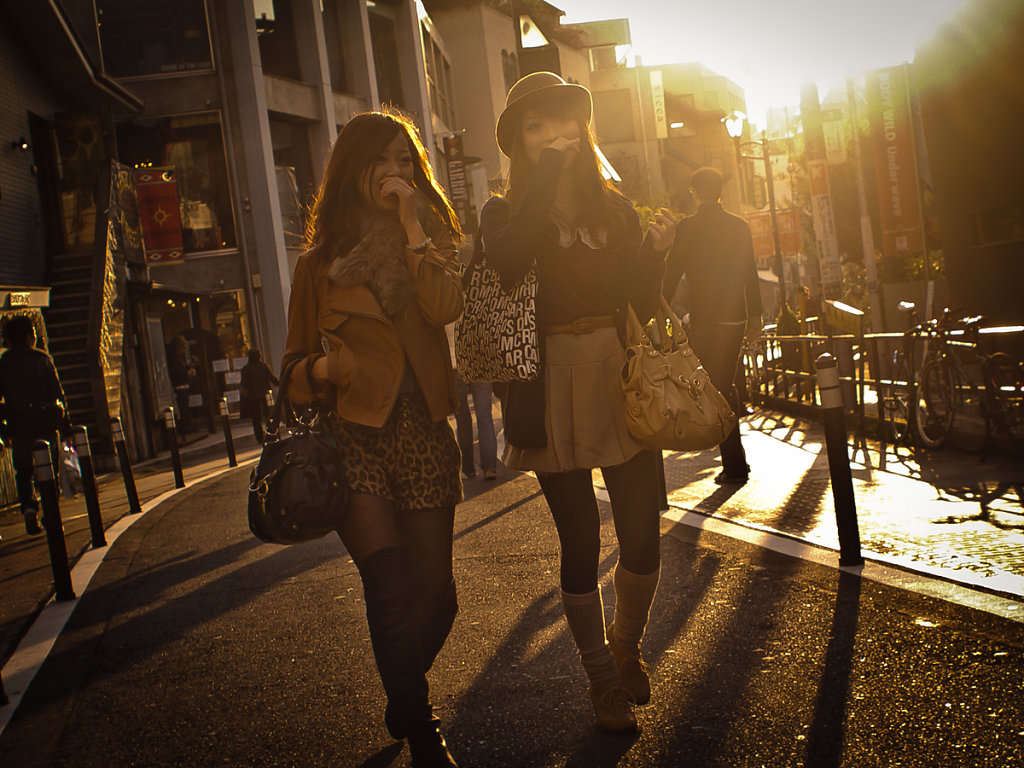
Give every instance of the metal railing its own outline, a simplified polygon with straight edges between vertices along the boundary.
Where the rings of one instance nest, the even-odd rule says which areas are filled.
[[[850,432],[860,437],[870,436],[886,440],[884,399],[896,386],[915,387],[914,378],[929,353],[929,338],[896,332],[841,334],[820,332],[824,325],[818,317],[800,321],[805,331],[796,335],[779,335],[775,325],[766,325],[758,350],[746,349],[743,355],[741,375],[737,377],[741,399],[770,408],[814,418],[820,414],[821,402],[815,382],[814,361],[821,353],[834,355],[838,364],[844,408],[851,417]],[[983,327],[979,333],[989,351],[1019,349],[1024,345],[1024,328],[1014,327]],[[893,376],[893,352],[898,349],[909,363],[910,381],[894,381]]]

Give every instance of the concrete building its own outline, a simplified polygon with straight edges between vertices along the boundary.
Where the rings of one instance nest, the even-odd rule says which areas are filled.
[[[441,139],[455,123],[448,56],[416,0],[78,0],[29,3],[1,0],[0,55],[5,66],[0,124],[6,131],[0,162],[0,263],[4,284],[41,291],[13,291],[17,301],[41,301],[52,288],[44,325],[76,422],[89,426],[95,441],[108,433],[110,417],[122,418],[133,457],[151,456],[163,443],[162,414],[173,404],[179,411],[179,431],[212,430],[221,398],[237,399],[238,369],[248,347],[258,347],[275,367],[283,351],[291,270],[302,241],[305,209],[338,129],[357,111],[390,103],[415,117],[442,179]]]

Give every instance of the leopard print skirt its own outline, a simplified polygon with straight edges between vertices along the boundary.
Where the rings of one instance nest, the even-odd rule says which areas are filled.
[[[340,457],[350,491],[374,495],[392,501],[400,511],[454,506],[464,498],[460,470],[461,457],[457,442],[448,420],[433,422],[422,394],[418,390],[414,393],[400,395],[386,424],[378,429],[334,418],[332,424],[338,444]]]

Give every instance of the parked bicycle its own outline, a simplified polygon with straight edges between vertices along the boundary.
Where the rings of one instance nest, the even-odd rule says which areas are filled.
[[[911,326],[904,334],[904,347],[897,347],[892,353],[889,379],[883,382],[881,397],[887,439],[894,445],[905,445],[911,443],[914,426],[914,406],[916,402],[916,384],[912,368],[912,353],[916,338],[924,333],[925,326],[916,323],[916,303],[902,300],[898,306],[898,311],[909,316]]]
[[[980,451],[989,447],[995,433],[1005,435],[1015,452],[1024,447],[1024,367],[1002,352],[983,355],[978,350],[978,336],[983,316],[957,318],[947,309],[939,319],[925,324],[932,353],[922,367],[917,380],[912,419],[918,439],[925,448],[940,449],[954,436],[961,448],[971,451]]]

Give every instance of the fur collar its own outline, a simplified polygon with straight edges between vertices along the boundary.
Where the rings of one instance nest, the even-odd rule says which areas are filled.
[[[404,312],[415,293],[415,287],[407,266],[406,253],[406,233],[396,216],[385,214],[369,214],[362,220],[363,238],[347,253],[333,253],[327,274],[330,279],[346,287],[367,285],[389,318],[396,318]],[[447,230],[440,216],[423,193],[417,193],[417,215],[426,234],[433,239],[441,237]]]

